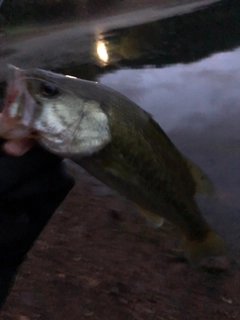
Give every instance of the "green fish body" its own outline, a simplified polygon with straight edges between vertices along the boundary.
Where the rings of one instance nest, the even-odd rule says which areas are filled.
[[[193,196],[197,193],[213,194],[213,187],[205,173],[182,155],[160,127],[149,114],[123,95],[103,85],[93,82],[65,76],[38,69],[24,71],[11,66],[10,77],[6,97],[5,109],[0,124],[0,136],[9,139],[19,137],[32,137],[38,140],[43,147],[60,156],[69,158],[77,163],[102,182],[116,190],[134,203],[146,217],[157,225],[161,225],[163,217],[178,227],[185,238],[186,257],[193,263],[200,264],[206,259],[224,255],[226,249],[225,242],[215,232],[202,216]]]

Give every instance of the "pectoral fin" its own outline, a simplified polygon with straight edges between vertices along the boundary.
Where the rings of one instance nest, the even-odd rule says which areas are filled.
[[[215,192],[214,187],[212,182],[206,173],[200,168],[195,164],[188,159],[189,158],[184,157],[185,160],[187,164],[191,174],[193,178],[196,183],[196,194],[212,196],[214,196]]]
[[[138,211],[148,220],[152,223],[157,227],[161,227],[162,226],[164,222],[164,218],[155,214],[154,214],[151,212],[138,206],[137,207]]]

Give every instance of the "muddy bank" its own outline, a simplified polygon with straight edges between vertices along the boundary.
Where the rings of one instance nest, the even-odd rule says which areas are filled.
[[[75,166],[70,167],[78,182],[62,206],[58,209],[53,218],[31,251],[27,261],[23,264],[12,293],[2,313],[0,320],[51,320],[55,319],[70,320],[82,319],[107,320],[194,320],[231,320],[240,318],[240,296],[239,287],[240,275],[239,268],[235,265],[227,273],[217,274],[211,274],[191,268],[181,257],[178,233],[168,225],[159,230],[153,229],[134,211],[130,203]]]

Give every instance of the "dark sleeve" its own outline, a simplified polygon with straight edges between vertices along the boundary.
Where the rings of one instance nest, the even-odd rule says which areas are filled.
[[[0,152],[0,306],[3,304],[15,277],[17,271],[25,256],[44,227],[56,209],[61,203],[73,186],[74,182],[72,178],[66,172],[61,159],[44,151],[39,147],[35,147],[23,156],[19,157],[10,157]]]

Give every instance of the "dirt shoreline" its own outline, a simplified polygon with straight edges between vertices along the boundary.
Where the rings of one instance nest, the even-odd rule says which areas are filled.
[[[1,320],[59,320],[80,320],[84,319],[105,320],[235,320],[240,319],[240,297],[239,288],[240,274],[238,266],[233,266],[227,273],[212,274],[194,269],[181,259],[177,250],[179,246],[179,237],[175,230],[167,225],[163,229],[156,230],[147,225],[144,219],[137,215],[130,203],[102,184],[75,165],[70,165],[70,170],[78,182],[68,197],[59,208],[31,251],[19,274],[13,290],[1,315]]]

